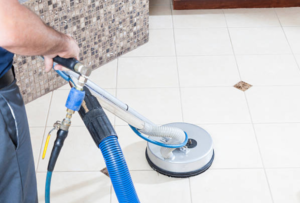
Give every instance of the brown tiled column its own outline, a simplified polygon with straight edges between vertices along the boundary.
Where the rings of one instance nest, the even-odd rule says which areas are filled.
[[[149,25],[149,0],[60,0],[29,0],[23,4],[40,16],[42,20],[50,26],[57,30],[71,35],[77,40],[81,49],[80,59],[85,65],[90,66],[95,69],[106,63],[127,52],[134,49],[148,41],[149,35],[148,31]],[[44,64],[36,57],[25,57],[16,55],[14,59],[14,65],[19,86],[25,103],[27,103],[65,84],[65,83],[53,70],[49,73],[44,73]]]

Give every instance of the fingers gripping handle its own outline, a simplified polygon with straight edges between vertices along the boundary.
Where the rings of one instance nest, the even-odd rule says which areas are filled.
[[[81,74],[79,75],[86,77],[84,78],[88,78],[91,74],[92,70],[91,67],[87,67],[82,64],[82,63],[78,61],[74,58],[64,58],[57,56],[56,57],[52,59],[55,63],[63,66],[75,72]],[[44,57],[42,56],[40,57],[44,59]]]
[[[60,56],[55,56],[57,57],[53,58],[53,61],[60,65],[61,65],[73,71],[77,72],[76,68],[75,67],[79,62],[80,64],[80,62],[73,58],[67,58],[69,59],[58,57]]]

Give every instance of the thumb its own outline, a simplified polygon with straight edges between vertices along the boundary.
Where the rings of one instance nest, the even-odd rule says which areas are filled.
[[[53,65],[53,59],[52,59],[48,57],[44,57],[45,67],[45,71],[48,72],[52,69]]]

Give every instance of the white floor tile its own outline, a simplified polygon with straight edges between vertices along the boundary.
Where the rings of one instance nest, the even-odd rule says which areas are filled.
[[[181,91],[182,95],[183,115],[185,122],[194,123],[249,123],[251,122],[247,106],[245,97],[243,92],[232,87],[212,87],[210,88],[182,88]]]
[[[296,7],[294,8],[276,8],[275,10],[277,14],[282,26],[300,26],[300,8]]]
[[[124,155],[128,166],[129,170],[147,170],[152,171],[152,170],[147,161],[145,157],[145,153],[147,142],[142,139],[135,134],[131,129],[129,126],[116,126],[115,130],[118,136],[118,139]]]
[[[122,101],[126,103],[131,107],[153,122],[157,124],[164,124],[172,122],[178,122],[182,121],[182,116],[180,100],[180,95],[179,88],[157,88],[153,89],[117,89],[117,97]],[[119,119],[116,119],[116,125],[125,125],[127,124]]]
[[[300,201],[300,197],[299,193],[300,189],[300,169],[269,169],[267,170],[267,174],[269,181],[270,185],[272,194],[273,194],[273,198],[275,203],[299,203]]]
[[[104,159],[99,148],[97,147],[88,131],[85,127],[70,127],[68,135],[64,143],[64,145],[61,151],[55,167],[55,171],[99,171],[105,167]],[[46,156],[44,160],[42,160],[42,156],[41,154],[38,169],[39,172],[46,172],[48,163],[53,145],[56,138],[56,131],[52,132]],[[47,133],[49,132],[51,128],[46,128],[44,143],[43,142],[43,147],[46,140]]]
[[[300,87],[279,87],[281,86],[275,87],[255,87],[255,86],[246,91],[247,98],[254,123],[259,123],[282,122],[300,122],[300,95],[298,94],[300,91]]]
[[[58,120],[62,121],[65,118],[66,114],[66,110],[65,103],[66,103],[69,92],[69,90],[57,90],[53,92],[53,96],[49,113],[48,119],[47,126],[53,126],[54,123]],[[77,112],[75,112],[75,113],[72,117],[71,122],[72,122],[71,126],[84,126],[84,123]],[[108,117],[112,123],[113,125],[114,123],[114,115],[113,115],[106,111]],[[115,89],[104,89],[110,93],[110,94],[115,95]]]
[[[232,50],[230,39],[227,28],[204,28],[202,29],[175,29],[176,50],[178,55],[228,55],[233,53]]]
[[[54,172],[52,176],[51,189],[51,202],[60,203],[67,203],[65,202],[74,203],[110,203],[110,187],[111,189],[110,179],[103,174],[98,172]],[[46,173],[37,173],[38,194],[38,198],[40,203],[44,203],[45,201],[44,195],[45,187]]]
[[[124,55],[123,57],[130,56],[174,56],[175,54],[175,49],[174,40],[173,29],[163,29],[159,30],[149,30],[150,35],[149,38],[149,42],[134,50]]]
[[[117,67],[118,65],[117,59],[114,60],[108,63],[93,71],[89,79],[102,88],[116,88]]]
[[[300,71],[295,60],[293,55],[249,55],[245,56],[236,56],[242,80],[253,85],[300,85]]]
[[[44,135],[44,127],[40,127],[36,128],[30,128],[30,134],[32,146],[33,154],[34,158],[35,168],[37,169],[39,157],[41,148],[42,148],[43,139]]]
[[[296,55],[298,54],[294,55],[298,64],[299,69],[300,67],[300,54]]]
[[[170,203],[168,202],[177,203],[191,203],[190,191],[189,186],[189,179],[176,179],[167,177],[159,174],[153,171],[132,171],[131,174],[140,202],[147,203]],[[114,192],[113,191],[112,199],[112,203],[116,203],[118,202]]]
[[[223,124],[219,125],[199,125],[202,127],[211,135],[214,143],[215,159],[213,163],[212,168],[262,168],[263,166],[261,160],[257,143],[253,129],[252,124]]]
[[[255,169],[249,170],[245,169],[239,170],[230,170],[227,169],[223,170],[210,170],[198,176],[191,178],[191,182],[192,202],[218,203],[220,202],[225,203],[271,203],[272,201],[266,178],[263,169]]]
[[[149,29],[160,29],[173,28],[173,23],[172,19],[171,6],[169,5],[157,5],[153,6],[150,6],[149,11]]]
[[[25,105],[28,121],[30,127],[43,127],[45,126],[48,113],[51,100],[52,96],[52,92],[49,93]]]
[[[173,179],[159,174],[151,169],[146,160],[145,155],[146,142],[134,134],[124,121],[115,118],[112,114],[107,114],[112,123],[116,123],[116,131],[141,202],[146,203],[182,202],[189,203],[272,203],[271,197],[264,171],[263,164],[266,168],[274,203],[300,203],[299,187],[300,175],[300,163],[297,156],[300,152],[298,148],[300,127],[300,31],[299,8],[257,9],[203,10],[172,11],[172,0],[150,0],[150,42],[94,71],[90,79],[98,85],[119,98],[155,123],[160,124],[183,121],[200,125],[212,135],[216,155],[211,169],[201,175],[188,179]],[[105,165],[102,155],[89,134],[78,114],[75,113],[69,135],[57,163],[53,177],[51,197],[53,202],[62,203],[68,202],[75,203],[90,202],[118,203],[109,178],[99,172]],[[70,87],[66,85],[26,105],[31,134],[32,145],[38,180],[39,202],[44,202],[45,173],[56,133],[52,133],[49,149],[45,160],[40,159],[46,135],[55,121],[63,119],[66,113],[65,104]],[[242,79],[253,86],[246,93],[231,87]],[[233,55],[234,51],[237,55],[238,69]],[[250,113],[255,124],[253,129]],[[292,55],[292,50],[295,55],[296,62]],[[281,24],[285,29],[280,28],[279,19]],[[44,133],[45,125],[49,126]]]
[[[261,151],[264,163],[266,168],[271,168],[275,167],[277,168],[284,167],[300,167],[300,161],[299,157],[300,149],[298,144],[300,141],[299,133],[300,131],[300,123],[291,123],[289,124],[255,124],[256,133]]]
[[[261,28],[231,28],[229,29],[234,50],[236,54],[287,54],[291,53],[290,48],[283,31],[281,27],[270,27],[268,28],[265,27]]]
[[[300,27],[284,27],[284,32],[285,32],[290,45],[292,50],[294,54],[300,54],[300,37],[299,39],[300,33]]]
[[[61,87],[56,90],[70,90],[70,86],[71,85],[68,84],[64,85]]]
[[[277,16],[274,10],[269,8],[265,9],[265,8],[261,9],[225,9],[224,11],[228,26],[229,27],[261,27],[276,26],[280,26],[280,24]]]
[[[174,27],[177,28],[194,28],[213,27],[227,27],[226,22],[223,11],[221,10],[173,10]]]
[[[133,58],[119,58],[118,81],[118,88],[135,88],[156,87],[178,87],[178,77],[177,66],[175,57],[137,57]]]
[[[240,80],[238,70],[236,64],[235,58],[232,56],[192,56],[190,57],[178,57],[178,64],[180,83],[181,87],[187,87],[208,86],[232,86]]]

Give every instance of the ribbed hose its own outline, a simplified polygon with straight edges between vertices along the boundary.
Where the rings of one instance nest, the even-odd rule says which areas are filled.
[[[49,171],[48,170],[46,180],[45,195],[45,203],[50,203],[50,189],[51,183],[52,173],[53,172]]]
[[[119,202],[122,203],[138,203],[140,202],[136,193],[130,174],[123,154],[117,138],[116,136],[110,136],[101,141],[99,147],[103,155],[112,184]]]
[[[156,137],[173,138],[168,142],[165,144],[180,144],[184,142],[185,142],[185,132],[182,130],[177,128],[165,126],[158,126],[152,125],[145,123],[145,128],[141,130],[140,131],[150,136]],[[161,153],[164,159],[172,159],[173,155],[174,148],[170,148],[162,147],[161,149]]]

